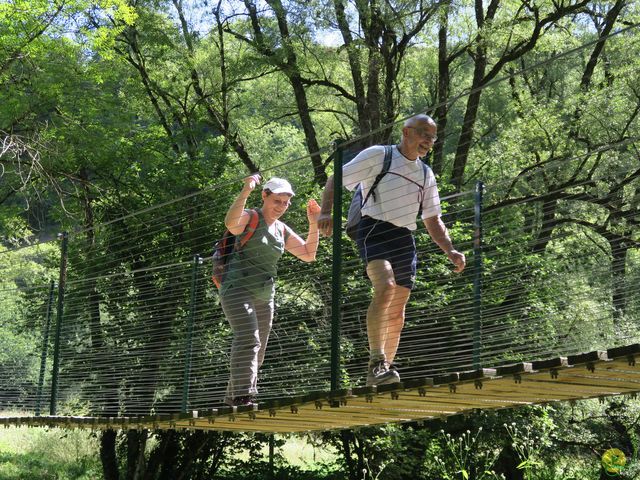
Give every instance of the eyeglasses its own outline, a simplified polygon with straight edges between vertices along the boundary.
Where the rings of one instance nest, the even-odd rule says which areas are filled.
[[[415,130],[418,135],[419,136],[423,139],[425,140],[429,140],[435,143],[438,139],[437,135],[432,135],[426,132],[423,128],[410,126],[407,128],[411,128]]]
[[[279,198],[275,198],[272,200],[274,204],[280,207],[284,207],[285,208],[291,205],[291,201],[289,199],[285,200],[277,199]]]

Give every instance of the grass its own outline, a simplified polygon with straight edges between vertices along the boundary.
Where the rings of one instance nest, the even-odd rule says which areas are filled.
[[[89,431],[17,427],[11,427],[0,430],[0,480],[94,480],[102,476],[100,461],[98,457],[98,444],[94,436]]]
[[[0,480],[94,480],[102,478],[102,472],[99,456],[99,442],[95,435],[86,430],[72,430],[19,427],[0,428]],[[276,440],[285,440],[284,444],[275,448],[275,454],[283,459],[285,464],[308,471],[315,471],[323,465],[330,464],[336,459],[336,453],[320,443],[312,437],[305,435],[276,435]],[[234,456],[239,459],[248,460],[248,452],[237,452]],[[2,416],[21,416],[20,412],[1,412]],[[268,459],[268,445],[262,451],[264,460]]]
[[[286,443],[280,447],[276,448],[274,453],[282,456],[289,465],[308,470],[314,470],[320,464],[328,464],[333,463],[336,459],[337,453],[327,446],[316,443],[312,437],[295,435],[285,436],[280,436],[276,435],[276,440],[284,439]],[[263,453],[268,459],[268,448]]]
[[[335,462],[338,454],[326,445],[322,445],[315,440],[313,436],[291,434],[289,435],[275,435],[276,442],[284,440],[284,444],[275,448],[274,453],[276,457],[281,457],[287,465],[305,470],[314,471],[323,465]],[[243,461],[248,461],[250,456],[248,450],[242,450],[231,454],[233,458]],[[264,461],[268,460],[269,448],[266,444],[260,452]]]

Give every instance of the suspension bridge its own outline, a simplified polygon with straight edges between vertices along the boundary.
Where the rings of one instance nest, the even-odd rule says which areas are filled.
[[[610,235],[594,241],[586,222],[572,216],[573,206],[590,204],[606,216],[609,205],[594,201],[590,189],[610,181],[611,169],[591,169],[589,182],[574,179],[571,188],[535,192],[541,173],[534,171],[498,184],[476,184],[472,190],[441,197],[445,221],[458,249],[467,253],[468,267],[462,275],[454,274],[421,226],[416,237],[419,261],[417,284],[406,311],[406,321],[397,357],[401,367],[402,383],[373,387],[363,386],[368,355],[365,317],[371,290],[352,242],[346,238],[322,239],[317,263],[306,264],[285,256],[280,263],[274,325],[260,377],[258,405],[230,408],[222,404],[226,383],[231,332],[218,303],[217,291],[210,280],[210,248],[223,230],[221,211],[212,212],[211,205],[228,205],[238,190],[239,179],[60,236],[58,240],[0,252],[8,263],[56,265],[57,279],[29,278],[20,267],[14,278],[4,278],[0,290],[0,319],[14,326],[16,342],[27,338],[39,344],[20,365],[5,360],[0,371],[0,425],[103,429],[205,429],[272,432],[318,431],[389,423],[422,421],[489,409],[637,393],[640,389],[640,368],[636,364],[640,349],[637,322],[638,283],[616,261],[638,246],[632,238]],[[304,236],[306,227],[304,207],[296,200],[283,220]],[[615,176],[628,184],[636,180],[637,171],[620,169]],[[567,163],[546,165],[544,174],[562,175]],[[286,177],[291,165],[270,173]]]

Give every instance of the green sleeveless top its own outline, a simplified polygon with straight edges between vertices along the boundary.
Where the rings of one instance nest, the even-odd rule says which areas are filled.
[[[261,300],[268,301],[272,298],[275,292],[275,280],[277,276],[277,263],[284,251],[284,245],[288,236],[287,228],[283,222],[276,220],[270,227],[266,225],[261,209],[256,209],[259,217],[259,223],[253,235],[245,244],[240,251],[235,251],[230,261],[228,270],[224,278],[221,288],[221,295],[225,294],[232,286],[238,286],[246,289]]]

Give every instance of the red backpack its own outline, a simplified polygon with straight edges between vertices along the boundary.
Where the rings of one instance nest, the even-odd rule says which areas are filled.
[[[254,209],[248,210],[250,218],[245,230],[239,235],[234,235],[227,229],[220,240],[214,246],[214,251],[212,259],[213,263],[213,269],[212,280],[218,289],[221,287],[224,277],[228,270],[229,262],[233,253],[240,250],[252,236],[257,228],[259,223],[259,217],[258,212]]]

